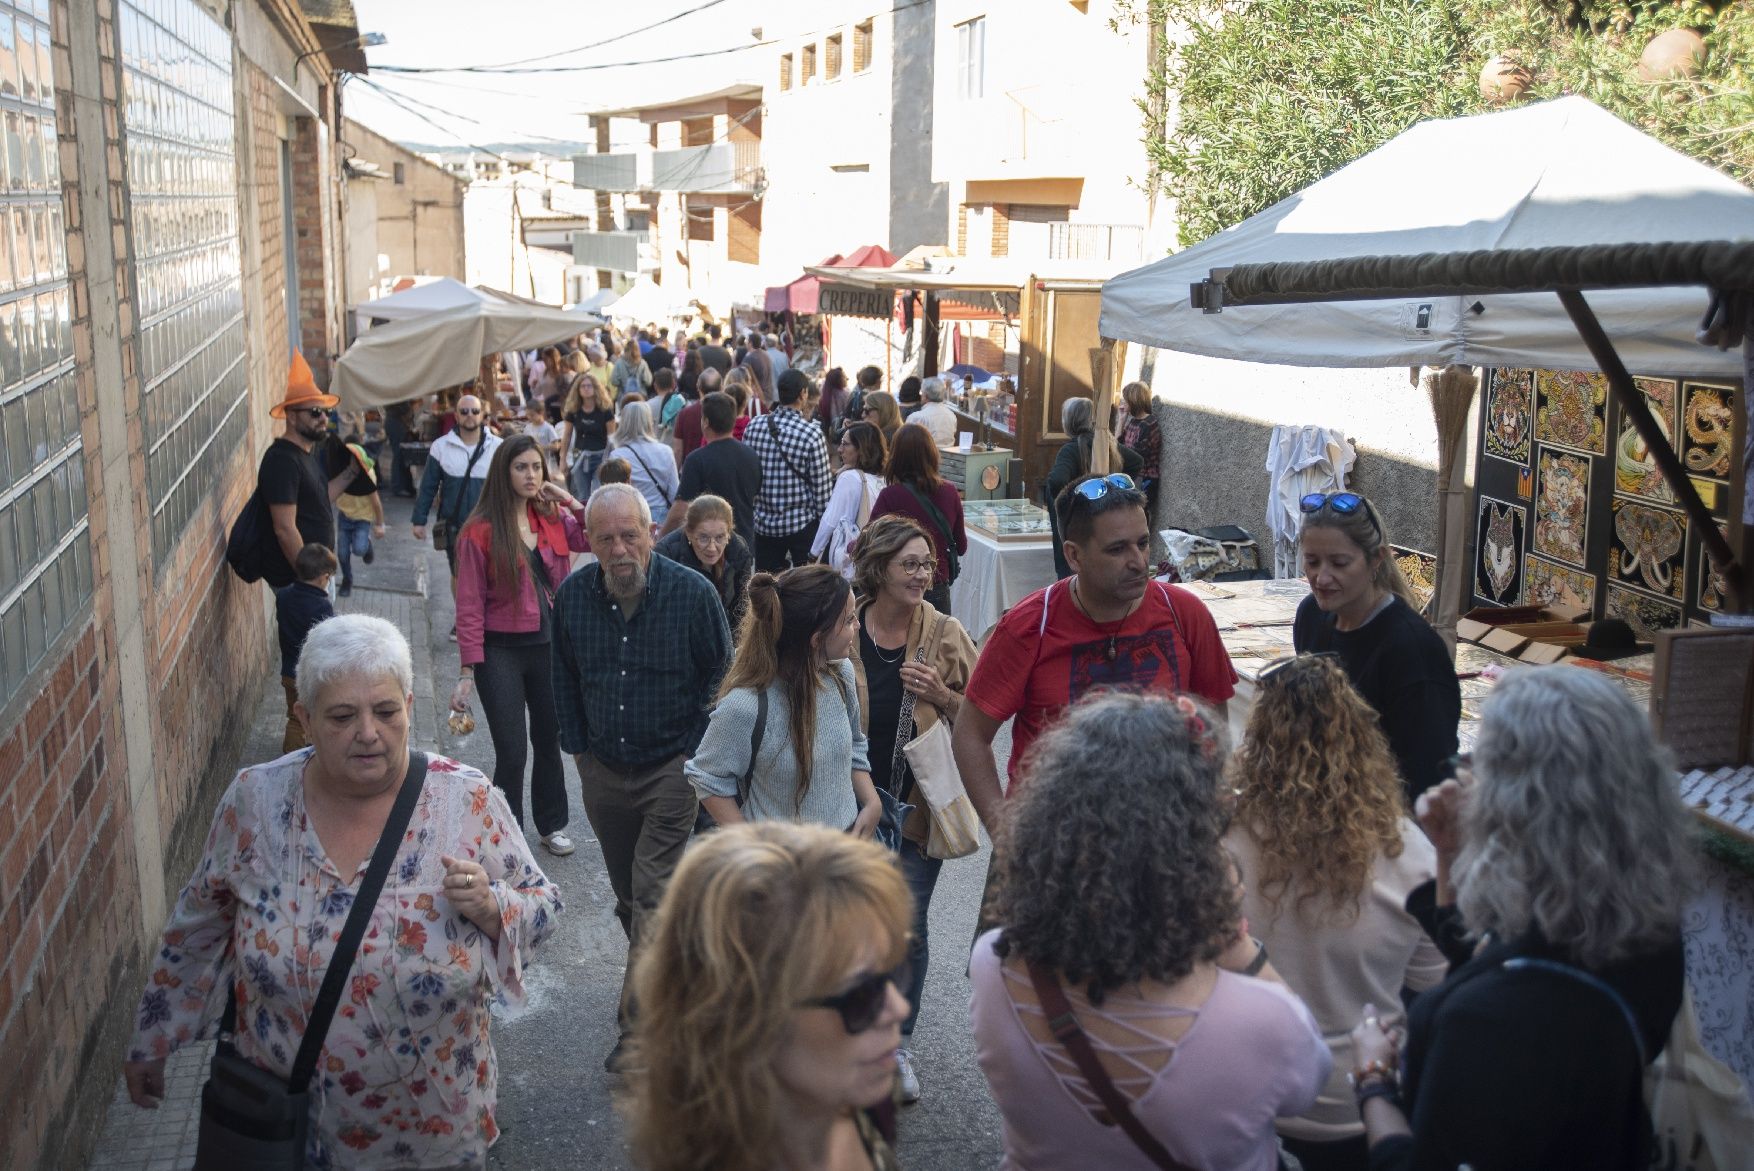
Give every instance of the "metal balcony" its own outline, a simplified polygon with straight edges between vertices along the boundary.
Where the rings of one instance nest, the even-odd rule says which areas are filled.
[[[1048,258],[1055,260],[1091,260],[1141,263],[1144,259],[1144,227],[1137,225],[1054,222],[1048,224]]]
[[[654,151],[651,157],[650,187],[654,190],[692,194],[726,194],[753,193],[757,188],[760,166],[760,142],[720,142],[703,146]]]
[[[573,155],[573,183],[575,187],[596,191],[621,193],[637,191],[649,187],[650,161],[649,152],[625,152],[624,153]]]
[[[649,265],[644,263],[650,239],[648,232],[574,232],[572,238],[574,263],[581,266],[636,274]]]

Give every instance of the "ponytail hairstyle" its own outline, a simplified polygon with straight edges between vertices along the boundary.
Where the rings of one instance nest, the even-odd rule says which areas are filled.
[[[822,653],[820,644],[832,631],[844,612],[851,587],[839,572],[826,565],[815,564],[791,568],[778,576],[758,572],[751,580],[735,655],[720,688],[720,698],[739,687],[761,692],[778,680],[791,710],[789,728],[800,778],[793,809],[800,809],[811,782],[817,690],[822,680],[839,677]]]
[[[1313,528],[1329,528],[1337,530],[1361,550],[1366,559],[1377,561],[1372,583],[1380,590],[1395,595],[1416,612],[1420,612],[1422,604],[1415,596],[1395,561],[1393,551],[1380,513],[1369,499],[1361,497],[1364,505],[1349,515],[1340,513],[1330,506],[1324,506],[1315,512],[1303,514],[1303,531]]]

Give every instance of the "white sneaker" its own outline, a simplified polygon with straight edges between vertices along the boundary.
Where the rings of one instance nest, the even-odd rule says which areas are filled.
[[[566,856],[573,852],[575,848],[574,844],[564,832],[557,831],[550,834],[542,835],[540,839],[542,845],[547,851],[556,856]]]
[[[900,1101],[904,1104],[917,1103],[921,1097],[921,1086],[913,1062],[913,1058],[910,1050],[903,1048],[896,1051]]]

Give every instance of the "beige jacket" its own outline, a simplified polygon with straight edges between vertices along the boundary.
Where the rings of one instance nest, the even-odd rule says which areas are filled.
[[[925,662],[936,668],[947,687],[958,694],[964,694],[978,656],[974,643],[960,622],[947,614],[941,615],[929,602],[921,601],[910,623],[904,662],[914,661],[922,642],[936,634],[935,642],[927,649]],[[902,827],[904,836],[922,845],[928,839],[929,816],[917,791],[911,786],[901,798],[918,806]],[[850,657],[855,673],[860,713],[865,732],[869,733],[869,703],[867,681],[862,661],[856,650]],[[931,703],[917,702],[914,709],[915,737],[929,731],[944,716]],[[861,625],[868,600],[858,606]]]
[[[1410,891],[1435,875],[1435,850],[1420,828],[1408,818],[1401,817],[1402,852],[1397,858],[1378,857],[1355,919],[1341,921],[1295,911],[1296,889],[1284,893],[1276,910],[1259,892],[1260,856],[1255,840],[1243,825],[1233,825],[1225,840],[1242,870],[1245,889],[1243,908],[1252,934],[1266,945],[1271,961],[1288,986],[1304,1000],[1334,1055],[1332,1074],[1314,1106],[1302,1116],[1278,1120],[1278,1133],[1300,1139],[1329,1142],[1364,1133],[1345,1075],[1353,1068],[1350,1035],[1366,1002],[1378,1007],[1385,1025],[1402,1021],[1400,988],[1422,991],[1443,980],[1448,964],[1417,921],[1403,907]]]

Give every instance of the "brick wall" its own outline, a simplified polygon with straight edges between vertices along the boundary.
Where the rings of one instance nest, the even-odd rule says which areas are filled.
[[[301,341],[300,347],[320,387],[329,385],[330,366],[340,346],[332,335],[328,303],[329,277],[326,251],[330,240],[324,186],[333,183],[333,177],[326,173],[321,124],[309,117],[296,118],[291,150],[293,211]]]
[[[273,664],[263,590],[237,581],[223,563],[227,527],[253,486],[256,450],[214,454],[230,463],[154,576],[141,415],[125,173],[116,96],[115,0],[55,0],[52,9],[60,172],[64,188],[76,380],[83,431],[94,589],[90,612],[54,645],[35,678],[0,715],[0,898],[0,1053],[0,1168],[81,1167],[116,1078],[158,925],[143,926],[136,824],[155,825],[169,898],[184,884],[206,831],[216,793],[229,779]],[[242,230],[258,263],[244,278],[258,287],[266,311],[247,321],[251,398],[244,408],[259,419],[283,386],[286,366],[285,291],[273,82],[246,62],[237,83]],[[106,173],[86,174],[70,85],[68,3],[84,4],[97,20]],[[137,565],[145,685],[125,723],[116,574],[122,565]],[[94,315],[88,254],[100,246],[115,252],[120,338]],[[99,401],[114,405],[117,394],[126,415],[125,451],[104,451]],[[84,223],[80,183],[104,183],[107,221]],[[157,822],[134,806],[129,762],[152,761],[139,792],[157,799]],[[312,319],[323,325],[336,319],[319,253]],[[99,387],[93,356],[100,345],[119,359],[120,385]],[[150,743],[130,743],[128,724],[146,728]],[[339,237],[319,232],[319,248]]]
[[[996,257],[1004,257],[1009,255],[1009,243],[1010,207],[1005,204],[992,204],[991,209],[991,256]]]

